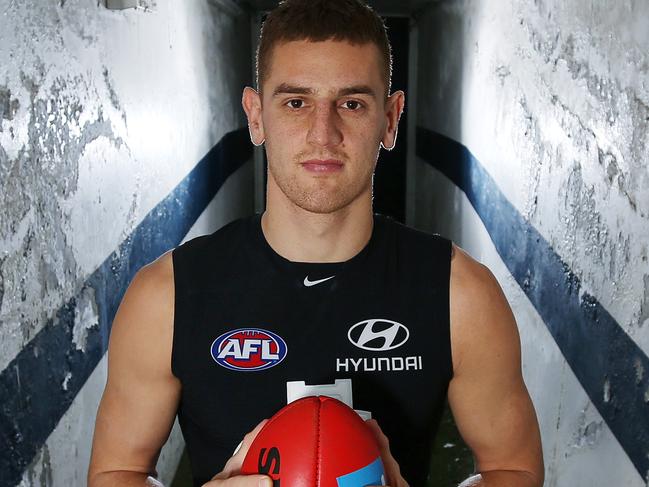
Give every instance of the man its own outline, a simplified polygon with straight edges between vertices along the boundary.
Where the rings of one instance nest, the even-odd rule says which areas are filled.
[[[538,487],[544,482],[538,422],[521,374],[519,339],[514,317],[492,273],[445,239],[418,232],[372,214],[372,178],[381,145],[389,151],[396,143],[398,122],[404,106],[404,93],[390,94],[391,54],[382,20],[358,0],[287,0],[273,11],[264,24],[258,56],[258,92],[247,87],[242,97],[253,143],[264,144],[268,158],[267,209],[263,215],[231,223],[211,236],[196,239],[141,270],[129,288],[116,316],[110,341],[108,380],[98,414],[89,475],[89,485],[160,485],[153,477],[157,457],[178,411],[196,483],[205,487],[271,485],[268,477],[239,475],[242,459],[263,422],[245,437],[237,453],[227,460],[245,431],[283,407],[289,382],[304,381],[306,385],[331,384],[337,379],[351,378],[354,406],[373,413],[369,424],[380,443],[389,486],[425,485],[432,440],[447,395],[457,426],[474,453],[479,474],[464,482],[463,486]]]

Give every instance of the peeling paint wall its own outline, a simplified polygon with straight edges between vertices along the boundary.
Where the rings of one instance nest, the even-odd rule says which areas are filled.
[[[649,4],[641,0],[614,2],[545,0],[506,2],[457,0],[437,2],[417,18],[419,42],[418,78],[418,147],[429,145],[430,156],[417,159],[416,224],[451,237],[494,271],[510,300],[521,332],[524,373],[541,425],[546,466],[546,486],[649,486],[649,390],[646,367],[649,341]],[[560,303],[536,301],[529,287],[562,289],[567,304],[576,292],[583,315],[594,309],[584,327],[562,317]],[[496,225],[502,195],[511,204],[516,218],[540,236],[530,245],[526,234],[515,234],[511,228]],[[556,254],[564,266],[566,278],[547,283],[539,277],[547,267],[539,249]],[[454,161],[459,170],[437,160],[453,144],[453,153],[473,155]],[[604,323],[610,324],[616,345],[594,340]],[[528,267],[528,280],[514,278],[512,254]],[[578,350],[565,346],[571,333],[575,343],[596,344]],[[504,252],[494,242],[505,242],[512,252]],[[484,177],[476,177],[475,164],[484,169]],[[447,176],[455,171],[460,185]],[[631,427],[634,423],[635,436],[626,433]],[[598,377],[587,370],[591,363]]]
[[[107,340],[107,330],[101,329],[102,303],[106,301],[87,280],[112,255],[114,274],[120,274],[134,258],[129,242],[135,230],[168,195],[178,194],[175,203],[181,206],[192,199],[192,179],[180,192],[171,193],[225,135],[246,125],[240,105],[241,90],[251,77],[249,18],[243,11],[206,0],[187,2],[180,0],[139,2],[140,8],[112,11],[96,0],[70,0],[53,2],[0,0],[0,371],[4,372],[0,395],[35,380],[32,370],[19,370],[17,360],[28,348],[47,364],[51,350],[38,348],[35,339],[52,327],[61,326],[61,310],[72,303],[69,325],[70,349],[68,361],[85,356],[89,342],[97,333]],[[74,394],[64,415],[55,421],[46,441],[24,469],[20,486],[84,485],[94,420],[106,373],[105,357],[81,379],[71,369],[56,375],[62,393]],[[239,167],[192,227],[190,235],[209,233],[231,219],[252,212],[252,160]],[[164,481],[169,482],[183,445],[176,427],[158,465]],[[7,416],[8,398],[1,397],[0,435],[19,446],[25,437]],[[167,231],[160,225],[146,238],[166,240]],[[25,397],[26,414],[36,407]]]

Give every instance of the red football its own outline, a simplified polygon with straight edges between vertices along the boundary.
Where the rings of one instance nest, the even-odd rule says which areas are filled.
[[[262,428],[253,442],[243,462],[242,473],[247,474],[261,473],[270,476],[274,481],[274,487],[361,487],[385,484],[383,466],[378,445],[370,429],[354,410],[338,400],[324,396],[310,396],[290,403],[273,416]]]

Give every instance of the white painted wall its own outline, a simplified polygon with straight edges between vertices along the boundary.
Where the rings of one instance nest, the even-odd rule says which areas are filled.
[[[228,2],[171,0],[139,2],[141,8],[111,12],[95,0],[62,0],[54,2],[0,0],[0,370],[4,370],[64,303],[78,293],[84,281],[225,134],[246,125],[240,105],[241,90],[251,76],[249,18],[237,8],[227,8]],[[24,475],[21,486],[84,485],[96,409],[105,379],[105,357],[99,364]],[[233,174],[193,227],[189,235],[208,233],[236,217],[253,212],[251,161]],[[176,430],[158,465],[162,480],[170,482],[183,445]],[[97,322],[96,311],[90,306],[78,316],[79,333]]]
[[[433,4],[418,20],[418,125],[445,135],[469,148],[516,209],[534,226],[582,281],[583,291],[594,295],[646,355],[649,351],[649,5],[643,1],[608,2],[555,0],[502,2],[460,0]],[[541,423],[546,469],[546,486],[649,486],[646,474],[637,472],[576,378],[534,307],[508,272],[483,225],[464,193],[421,158],[417,163],[415,219],[418,225],[450,237],[493,270],[506,292],[517,319],[521,334],[525,378]],[[583,354],[597,354],[598,350],[584,350]],[[646,372],[637,369],[640,378]]]

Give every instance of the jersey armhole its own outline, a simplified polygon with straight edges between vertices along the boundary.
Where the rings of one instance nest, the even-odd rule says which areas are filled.
[[[455,252],[453,241],[437,234],[434,236],[441,242],[440,246],[443,250],[439,252],[442,258],[438,268],[440,272],[439,282],[440,288],[444,290],[444,299],[446,303],[444,307],[445,339],[446,345],[445,349],[448,350],[446,360],[448,364],[448,382],[454,377],[453,356],[452,346],[451,327],[451,267]]]
[[[179,340],[179,333],[177,333],[177,321],[176,317],[180,315],[179,310],[181,303],[179,288],[179,280],[178,275],[180,266],[178,262],[178,253],[177,255],[178,248],[172,250],[172,266],[174,289],[174,302],[172,322],[172,339],[171,362],[171,372],[177,379],[181,380],[181,372],[179,369],[176,357],[178,348],[180,347]]]

